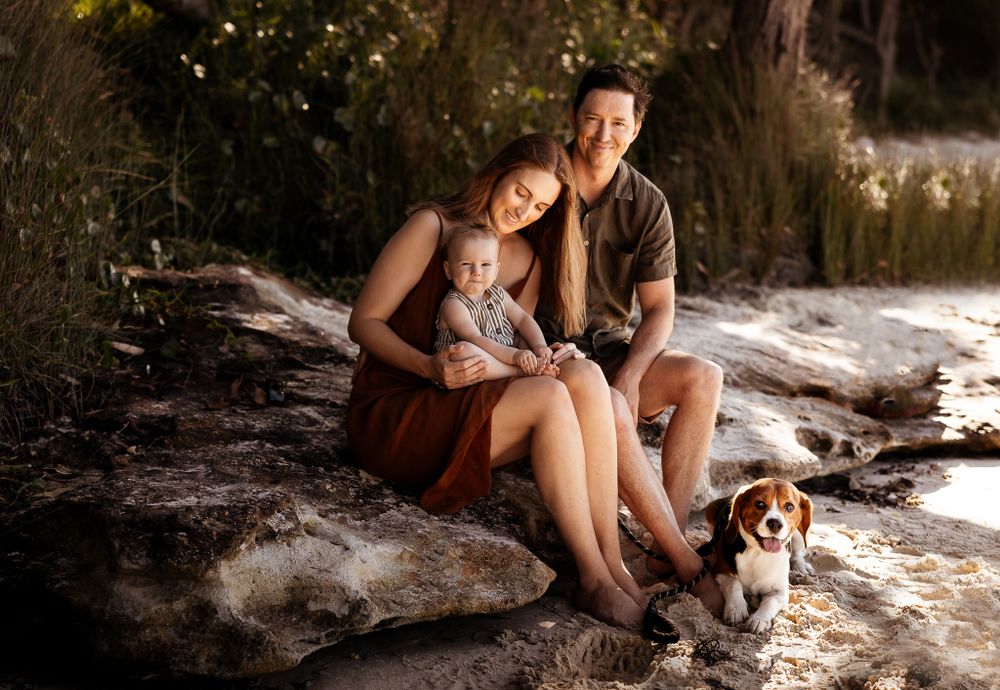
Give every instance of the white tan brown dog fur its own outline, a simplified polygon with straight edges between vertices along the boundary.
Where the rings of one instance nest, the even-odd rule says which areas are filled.
[[[812,501],[788,481],[766,478],[740,488],[732,498],[713,501],[706,509],[706,515],[715,543],[715,559],[712,570],[725,598],[723,620],[730,625],[746,624],[746,630],[755,633],[767,632],[771,627],[774,618],[789,602],[789,570],[811,576],[814,570],[806,561],[806,536],[812,519]],[[747,597],[760,602],[753,614],[749,613]]]

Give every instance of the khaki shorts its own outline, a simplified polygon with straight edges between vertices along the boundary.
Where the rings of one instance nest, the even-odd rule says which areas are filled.
[[[629,353],[629,349],[630,345],[629,341],[622,341],[612,355],[602,357],[595,354],[588,356],[599,365],[603,372],[607,381],[610,382],[624,363]],[[642,423],[651,424],[664,412],[662,410],[649,418],[640,416],[638,420]]]

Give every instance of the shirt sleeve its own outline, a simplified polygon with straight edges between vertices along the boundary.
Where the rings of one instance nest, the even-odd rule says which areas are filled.
[[[651,282],[672,277],[677,275],[675,248],[672,220],[668,205],[664,202],[658,213],[654,214],[652,225],[643,237],[637,258],[635,278],[636,282]]]

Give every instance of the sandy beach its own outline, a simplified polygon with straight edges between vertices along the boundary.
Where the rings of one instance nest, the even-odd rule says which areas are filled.
[[[1000,686],[1000,511],[995,508],[1000,491],[999,459],[935,459],[877,461],[846,474],[812,482],[815,514],[809,546],[816,577],[793,579],[790,606],[776,618],[774,629],[763,636],[744,633],[713,619],[690,595],[679,595],[666,609],[683,634],[680,643],[659,648],[634,635],[598,623],[567,604],[565,576],[537,603],[500,615],[470,617],[409,626],[350,639],[310,657],[296,670],[255,680],[254,687],[277,690],[351,688],[791,688],[994,688]],[[692,528],[692,537],[707,537],[700,515]],[[633,557],[629,566],[641,570],[641,559]]]

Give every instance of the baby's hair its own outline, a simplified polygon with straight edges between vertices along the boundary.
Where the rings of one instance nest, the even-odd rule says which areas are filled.
[[[454,226],[445,242],[443,247],[446,259],[450,259],[450,252],[453,246],[464,240],[472,238],[487,238],[495,240],[499,248],[501,241],[501,236],[491,225],[485,224],[461,224]]]

